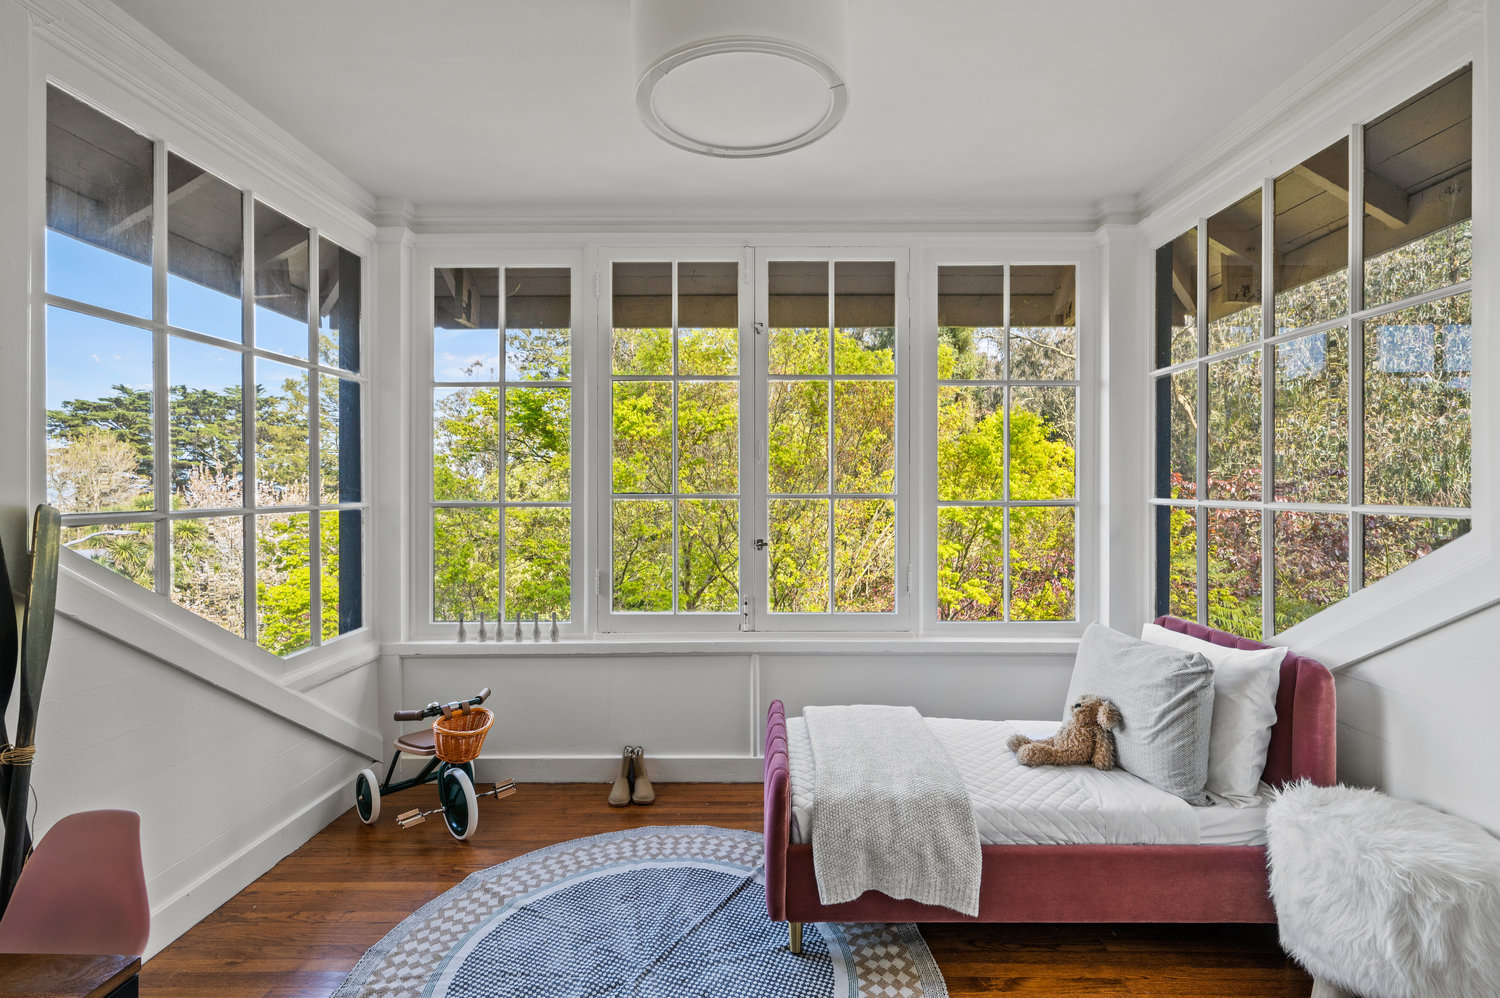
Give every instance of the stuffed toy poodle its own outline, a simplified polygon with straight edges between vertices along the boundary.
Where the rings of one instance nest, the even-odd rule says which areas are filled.
[[[1084,694],[1070,707],[1070,715],[1055,736],[1040,740],[1033,740],[1022,734],[1015,734],[1007,743],[1025,766],[1092,764],[1096,769],[1109,770],[1116,766],[1115,744],[1111,730],[1121,724],[1120,712],[1110,700],[1091,694]]]

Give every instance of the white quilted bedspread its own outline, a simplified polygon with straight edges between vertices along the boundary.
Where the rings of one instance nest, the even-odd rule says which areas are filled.
[[[1191,805],[1119,769],[1101,772],[1090,767],[1024,767],[1005,743],[1017,730],[1033,738],[1050,737],[1061,723],[1056,721],[989,721],[965,719],[924,718],[963,778],[973,809],[983,845],[1040,844],[1199,844],[1200,824]],[[813,794],[816,769],[804,718],[788,718],[789,763],[794,842],[810,842],[817,809]]]

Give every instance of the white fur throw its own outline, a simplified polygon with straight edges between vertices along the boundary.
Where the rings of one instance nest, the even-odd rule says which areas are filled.
[[[1463,998],[1500,994],[1500,841],[1473,823],[1415,803],[1349,787],[1318,787],[1304,781],[1284,790],[1266,811],[1271,892],[1278,914],[1282,946],[1315,977],[1370,998]]]

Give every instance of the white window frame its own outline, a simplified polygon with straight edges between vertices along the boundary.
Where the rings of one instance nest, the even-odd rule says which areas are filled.
[[[155,597],[149,612],[159,613],[163,603],[209,626],[193,626],[198,637],[235,658],[253,648],[257,661],[281,662],[283,673],[301,665],[301,659],[370,629],[372,528],[367,407],[370,401],[370,303],[373,287],[369,238],[336,223],[325,229],[305,223],[309,233],[308,356],[306,360],[254,347],[253,215],[257,201],[295,221],[319,212],[280,195],[280,186],[198,144],[161,111],[105,82],[67,57],[51,53],[49,67],[38,80],[38,132],[33,133],[33,188],[29,215],[33,228],[32,335],[38,360],[31,365],[32,427],[31,482],[38,501],[45,500],[47,309],[52,306],[149,331],[153,340],[153,510],[118,513],[64,513],[63,527],[152,522],[154,585],[149,591],[103,567],[85,568],[106,590],[127,601]],[[45,91],[50,85],[150,140],[153,149],[152,244],[151,251],[152,315],[141,317],[47,293],[45,286]],[[243,384],[254,385],[257,358],[308,370],[310,504],[261,508],[250,503],[255,487],[255,412],[245,391],[241,433],[243,475],[241,506],[209,510],[173,510],[170,503],[169,377],[168,352],[170,336],[240,353]],[[230,177],[250,176],[254,186],[240,185],[244,254],[241,277],[243,340],[239,343],[170,325],[167,320],[168,242],[166,170],[168,151],[228,184]],[[171,601],[171,524],[177,521],[238,516],[243,526],[243,637],[226,630]],[[258,644],[256,517],[274,514],[307,514],[309,521],[309,644],[284,656],[265,651]],[[320,362],[317,284],[319,240],[325,238],[360,258],[360,372],[352,372]],[[360,384],[360,502],[322,504],[319,447],[320,394],[323,375]],[[361,627],[325,640],[322,636],[320,518],[325,512],[359,511],[361,522]]]
[[[1020,638],[1078,637],[1089,622],[1098,619],[1102,602],[1100,560],[1103,506],[1099,492],[1101,398],[1099,372],[1101,348],[1100,269],[1097,250],[1092,237],[1078,241],[1006,241],[971,246],[934,248],[923,254],[922,343],[919,363],[925,452],[919,469],[922,482],[922,542],[920,578],[924,592],[922,619],[926,632],[946,636],[1002,636]],[[1076,512],[1074,597],[1076,618],[1064,621],[938,621],[938,582],[937,415],[938,275],[940,266],[1075,266],[1075,306],[1078,359],[1074,380],[1049,384],[1077,386],[1074,500],[1069,501],[1019,502],[1008,500],[982,504],[997,507],[1072,505]]]
[[[1471,394],[1472,494],[1469,508],[1364,504],[1363,421],[1364,322],[1424,303],[1470,293],[1473,328],[1482,329],[1488,312],[1482,298],[1485,235],[1475,233],[1471,279],[1370,308],[1354,308],[1364,300],[1363,216],[1350,213],[1348,275],[1350,310],[1345,315],[1277,334],[1275,328],[1274,244],[1271,238],[1262,239],[1261,335],[1257,340],[1208,355],[1207,284],[1199,277],[1197,312],[1197,357],[1163,367],[1155,365],[1156,250],[1166,242],[1197,226],[1197,267],[1207,259],[1209,217],[1260,186],[1263,234],[1275,231],[1275,178],[1338,139],[1314,126],[1295,136],[1252,177],[1242,174],[1214,186],[1211,197],[1194,197],[1194,206],[1212,205],[1212,213],[1174,213],[1143,225],[1149,350],[1146,399],[1148,432],[1153,442],[1158,431],[1155,387],[1159,380],[1186,371],[1196,371],[1198,428],[1195,450],[1196,495],[1190,500],[1156,497],[1157,467],[1155,445],[1147,490],[1148,585],[1154,611],[1164,612],[1165,598],[1157,589],[1160,573],[1157,515],[1160,508],[1183,508],[1195,511],[1197,621],[1208,624],[1208,545],[1206,509],[1241,509],[1261,514],[1261,640],[1284,639],[1287,634],[1311,634],[1316,641],[1377,609],[1402,593],[1435,585],[1466,573],[1491,542],[1483,521],[1487,426],[1482,416],[1487,406],[1480,389],[1484,349],[1474,350]],[[1274,406],[1276,345],[1343,328],[1348,331],[1348,500],[1343,503],[1274,502]],[[1247,502],[1206,499],[1209,364],[1257,352],[1261,355],[1261,501]],[[1336,513],[1348,516],[1347,596],[1280,632],[1275,627],[1275,513],[1296,511]],[[1354,123],[1345,128],[1350,170],[1349,205],[1364,204],[1364,125],[1466,65],[1474,66],[1472,177],[1475,184],[1471,222],[1484,217],[1489,200],[1480,162],[1486,149],[1481,116],[1485,111],[1484,68],[1472,53],[1419,64],[1382,80],[1378,90],[1364,94],[1358,106],[1337,117]],[[1404,582],[1380,586],[1387,599],[1377,599],[1363,579],[1363,518],[1366,514],[1469,519],[1470,531],[1377,582],[1401,576]]]
[[[574,638],[591,633],[591,604],[584,594],[589,553],[587,500],[586,451],[590,436],[584,399],[591,389],[584,345],[588,332],[585,294],[584,255],[580,250],[539,248],[453,251],[433,248],[414,253],[412,286],[413,356],[409,385],[414,411],[411,454],[417,465],[408,496],[415,522],[413,533],[417,596],[409,635],[415,641],[456,640],[456,623],[434,621],[434,559],[433,510],[441,506],[493,508],[500,511],[500,599],[503,607],[504,577],[504,509],[512,505],[503,498],[503,468],[501,475],[501,497],[493,502],[437,501],[433,500],[434,389],[466,386],[460,383],[436,382],[434,369],[435,271],[440,268],[499,269],[502,277],[507,269],[538,267],[567,267],[570,272],[570,521],[572,534],[570,574],[571,619],[557,622],[560,635]],[[503,465],[504,429],[504,316],[502,303],[499,329],[501,405],[498,427]],[[487,623],[491,641],[513,641],[513,631],[499,632],[500,620]],[[478,641],[477,620],[466,620],[467,640]],[[523,642],[531,642],[532,621],[523,625]],[[542,622],[543,640],[549,640],[550,620]],[[472,382],[468,387],[487,386],[488,382]]]

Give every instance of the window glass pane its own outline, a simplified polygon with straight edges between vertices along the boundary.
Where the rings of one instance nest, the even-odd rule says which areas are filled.
[[[151,246],[153,190],[153,142],[52,86],[47,89],[47,137],[45,286],[48,293],[142,317],[152,316]]]
[[[840,374],[893,374],[895,370],[895,264],[889,261],[840,261],[835,264],[834,334],[833,345],[836,372]]]
[[[481,612],[491,619],[496,619],[499,612],[500,536],[499,511],[494,508],[441,507],[433,509],[433,620],[440,622],[458,621],[460,613],[465,620],[476,620]]]
[[[244,241],[241,191],[170,152],[167,161],[168,283],[167,292],[168,320],[172,325],[238,343],[243,341],[242,269]]]
[[[1021,621],[1056,620],[1072,620],[1076,618],[1075,591],[1075,510],[1071,507],[1038,507],[1017,507],[1009,509],[1010,529],[1011,619]]]
[[[613,266],[612,289],[612,343],[613,373],[617,375],[669,375],[673,373],[673,342],[672,263],[625,263],[615,262]]]
[[[838,612],[874,613],[891,613],[895,611],[895,569],[894,564],[895,502],[887,499],[834,500],[834,610]]]
[[[1471,523],[1469,519],[1406,516],[1363,516],[1364,584],[1369,586],[1470,531]]]
[[[833,446],[834,490],[841,493],[890,492],[894,490],[896,422],[895,381],[834,381],[833,386]]]
[[[61,546],[77,553],[148,590],[154,589],[154,523],[114,523],[64,527],[61,533]]]
[[[940,501],[969,500],[1004,500],[1004,388],[956,387],[938,386],[938,497]]]
[[[311,644],[309,515],[305,513],[260,515],[256,517],[256,587],[258,614],[257,642],[260,646],[273,654],[287,655]]]
[[[1464,68],[1364,127],[1365,191],[1364,244],[1365,263],[1365,308],[1374,307],[1471,278],[1472,150],[1472,68]]]
[[[658,500],[615,500],[613,504],[612,549],[614,611],[627,612],[670,612],[674,609],[673,590],[673,546],[674,528],[672,499]]]
[[[1349,554],[1349,519],[1345,514],[1280,511],[1275,513],[1275,630],[1279,633],[1349,596],[1348,558]]]
[[[939,266],[938,274],[938,378],[944,380],[997,380],[1004,377],[1006,340],[1004,286],[1006,269],[1002,266]]]
[[[1156,251],[1156,334],[1155,365],[1160,367],[1183,362],[1198,356],[1197,305],[1198,270],[1197,265],[1198,228],[1194,227]]]
[[[506,381],[567,381],[571,375],[571,271],[565,267],[550,268],[506,268],[505,329]]]
[[[1275,345],[1275,500],[1299,502],[1345,502],[1348,498],[1348,331],[1340,328]]]
[[[1156,496],[1160,498],[1194,498],[1196,491],[1198,369],[1192,368],[1156,379],[1157,407],[1157,479]]]
[[[678,490],[685,494],[730,494],[738,491],[739,438],[738,433],[739,391],[737,384],[729,382],[680,382],[678,388]]]
[[[1020,500],[1041,500],[1073,498],[1075,490],[1074,475],[1076,431],[1076,389],[1069,387],[1018,387],[1010,389],[1010,498]]]
[[[829,454],[828,384],[824,381],[773,381],[769,382],[768,424],[769,428],[769,491],[774,494],[821,492],[827,490]]]
[[[739,612],[739,502],[732,499],[705,499],[701,500],[682,500],[678,507],[679,524],[678,605],[682,612]]]
[[[169,433],[172,455],[172,504],[174,509],[223,509],[243,506],[243,353],[173,336],[168,338],[169,364]]]
[[[1261,277],[1261,232],[1262,192],[1256,191],[1212,217],[1208,224],[1208,287],[1209,349],[1211,353],[1246,344],[1262,338]]]
[[[499,390],[495,388],[471,388],[467,389],[438,389],[434,391],[433,499],[440,501],[491,501],[499,499]]]
[[[1348,271],[1349,168],[1347,139],[1342,139],[1276,179],[1274,186],[1275,324],[1278,332],[1285,332],[1348,314]]]
[[[257,358],[255,362],[256,380],[256,505],[302,505],[310,502],[309,461],[309,428],[308,370]]]
[[[434,380],[440,382],[498,382],[500,378],[499,333],[499,271],[495,268],[437,268],[434,272]]]
[[[245,637],[244,570],[244,519],[236,516],[182,519],[171,522],[172,566],[171,600],[177,605],[241,637]]]
[[[1010,378],[1020,380],[1068,380],[1077,377],[1076,296],[1074,266],[1016,266],[1011,268],[1010,307]]]
[[[154,508],[152,421],[153,385],[152,334],[148,331],[51,306],[46,309],[47,383],[47,501],[64,513],[146,510]]]
[[[356,372],[360,370],[361,261],[358,256],[327,239],[319,237],[319,356],[323,363]]]
[[[1196,510],[1190,507],[1161,506],[1156,509],[1158,535],[1157,554],[1157,597],[1158,613],[1170,614],[1186,620],[1196,621],[1198,612],[1197,583],[1198,575],[1197,552]]]
[[[1005,509],[997,507],[942,507],[938,509],[938,620],[977,621],[1003,620],[1005,607],[1004,586],[1005,554],[1004,520]]]
[[[613,387],[613,491],[618,493],[672,494],[672,387],[671,382],[616,382]]]
[[[319,548],[321,559],[322,637],[326,640],[362,627],[362,510],[344,510],[321,512]]]
[[[1208,437],[1208,498],[1253,501],[1261,499],[1261,379],[1261,352],[1257,350],[1209,364]]]
[[[549,620],[554,613],[561,622],[571,618],[571,512],[568,508],[548,507],[510,507],[505,510],[505,616],[513,621],[518,612],[529,619]]]
[[[1467,508],[1471,493],[1470,356],[1471,320],[1470,295],[1464,294],[1389,314],[1365,323],[1364,455],[1366,503]]]
[[[360,468],[360,418],[361,396],[359,382],[328,375],[319,377],[320,447],[321,502],[326,503],[341,503],[358,502],[361,498]]]
[[[822,261],[770,261],[767,266],[768,300],[769,372],[774,375],[826,375],[829,370],[829,263]]]
[[[570,493],[571,390],[567,388],[507,388],[505,392],[505,498],[509,501],[567,501]]]
[[[716,263],[678,263],[678,373],[684,375],[707,376],[726,376],[738,373],[738,264]]]
[[[771,499],[768,505],[770,529],[770,608],[772,612],[825,612],[829,610],[829,502],[825,499]]]
[[[310,283],[309,262],[310,233],[307,227],[292,221],[273,209],[257,201],[254,206],[255,270],[255,346],[302,359],[308,358],[308,299]]]
[[[1203,512],[1208,518],[1208,622],[1213,627],[1256,640],[1262,638],[1261,601],[1261,511],[1210,509]]]

